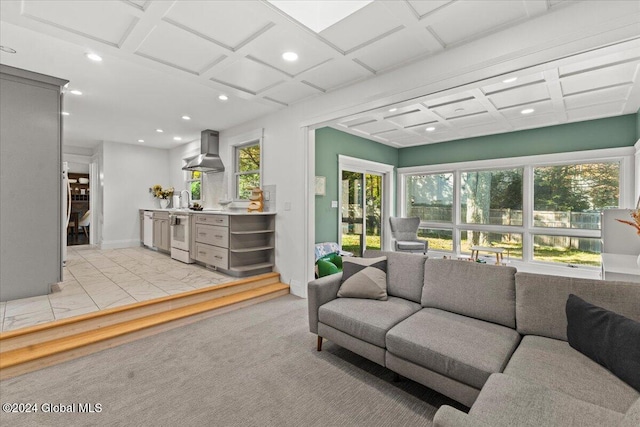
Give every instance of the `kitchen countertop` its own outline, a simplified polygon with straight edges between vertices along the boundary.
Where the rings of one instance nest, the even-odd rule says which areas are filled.
[[[205,214],[228,215],[235,215],[233,216],[242,215],[275,215],[277,212],[248,212],[245,210],[225,210],[227,211],[219,210],[203,210],[201,211],[189,210],[152,208],[150,209],[140,209],[140,211],[167,212],[177,214]]]

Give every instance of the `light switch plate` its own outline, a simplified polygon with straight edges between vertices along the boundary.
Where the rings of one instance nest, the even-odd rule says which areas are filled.
[[[285,202],[284,206],[284,210],[286,211],[290,211],[291,209],[291,203],[289,202]]]
[[[333,208],[337,208],[338,206],[338,201],[332,201],[331,203],[331,207]]]

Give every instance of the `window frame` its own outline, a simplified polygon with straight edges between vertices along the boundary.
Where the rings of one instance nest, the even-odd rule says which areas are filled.
[[[189,192],[190,196],[191,203],[202,203],[204,200],[204,187],[203,189],[204,182],[202,178],[204,174],[202,171],[200,174],[200,178],[196,179],[189,178],[192,176],[192,171],[184,171],[184,189]],[[193,199],[191,191],[191,183],[200,181],[200,199]],[[183,166],[184,166],[198,155],[194,155],[183,159]]]
[[[533,227],[533,198],[534,182],[533,171],[535,167],[574,164],[618,162],[620,166],[619,173],[619,208],[635,206],[634,195],[634,157],[635,151],[633,147],[615,148],[498,159],[398,168],[397,193],[397,212],[402,216],[406,216],[406,203],[407,193],[405,177],[410,175],[450,173],[454,174],[453,203],[453,223],[421,221],[420,228],[430,228],[452,230],[453,240],[453,250],[449,252],[442,251],[443,254],[461,256],[461,230],[483,231],[499,233],[522,233],[523,256],[520,262],[550,266],[562,266],[566,264],[534,260],[533,255],[533,235],[548,235],[593,238],[601,238],[601,230]],[[514,168],[523,168],[523,226],[507,225],[469,224],[461,222],[461,174],[465,172],[483,170],[513,169]],[[582,265],[578,267],[585,269],[600,270],[599,267]]]
[[[263,134],[263,128],[249,133],[232,138],[229,142],[231,162],[231,172],[229,182],[230,193],[234,202],[249,202],[249,198],[240,198],[238,194],[239,189],[237,183],[239,175],[259,173],[259,187],[263,188],[264,153]],[[239,151],[244,148],[248,147],[258,145],[260,150],[260,156],[259,160],[260,164],[258,170],[241,172],[239,170]]]

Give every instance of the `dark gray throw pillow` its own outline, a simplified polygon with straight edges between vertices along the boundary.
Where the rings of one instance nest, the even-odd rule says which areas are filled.
[[[341,284],[337,297],[361,298],[366,299],[387,300],[387,257],[381,257],[368,259],[347,257],[343,258],[343,270]]]
[[[636,390],[640,391],[640,323],[608,310],[591,304],[570,293],[566,306],[568,343],[574,348],[609,370]]]

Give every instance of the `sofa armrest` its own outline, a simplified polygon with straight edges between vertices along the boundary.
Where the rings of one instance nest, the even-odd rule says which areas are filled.
[[[433,427],[491,427],[490,425],[472,416],[450,406],[442,405],[436,413],[433,422]]]
[[[336,298],[339,289],[342,276],[342,273],[337,273],[314,280],[308,283],[308,302],[309,324],[310,332],[317,334],[318,328],[318,310],[320,306]]]

